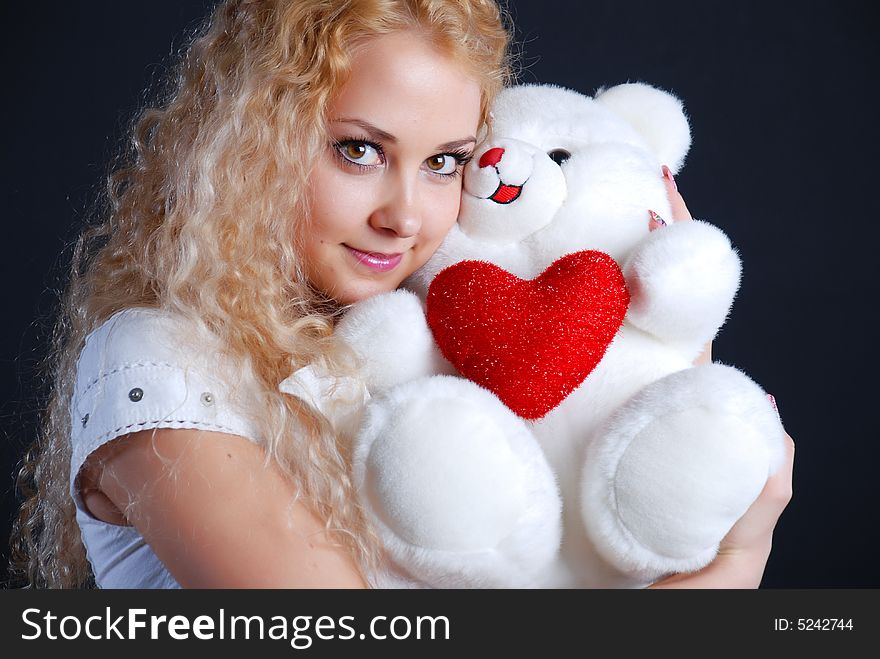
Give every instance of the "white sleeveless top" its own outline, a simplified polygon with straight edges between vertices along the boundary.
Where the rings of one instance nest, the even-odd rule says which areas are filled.
[[[233,434],[256,440],[257,434],[251,414],[261,409],[258,386],[250,368],[233,370],[220,356],[218,338],[205,328],[194,326],[182,318],[158,310],[137,308],[118,312],[88,336],[79,359],[71,408],[72,424],[71,439],[72,449],[70,491],[76,505],[76,515],[96,583],[100,588],[180,588],[178,584],[135,528],[110,524],[95,518],[85,509],[76,478],[88,456],[102,445],[120,436],[141,430],[159,428],[194,428]]]

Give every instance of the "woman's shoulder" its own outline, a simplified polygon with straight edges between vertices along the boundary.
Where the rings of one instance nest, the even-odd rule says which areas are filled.
[[[87,336],[77,364],[73,394],[70,401],[72,456],[72,470],[74,478],[88,455],[112,439],[139,431],[160,428],[183,428],[209,430],[239,435],[256,441],[263,394],[249,361],[233,362],[226,356],[219,338],[202,325],[163,310],[139,308],[119,311],[97,327]]]
[[[80,368],[87,364],[95,364],[99,372],[122,365],[153,361],[175,363],[188,356],[195,357],[199,351],[191,348],[198,346],[204,351],[214,352],[219,348],[218,341],[208,331],[178,314],[159,309],[138,307],[125,309],[114,314],[87,335],[79,360]]]
[[[124,371],[130,370],[164,372],[169,369],[193,372],[246,390],[257,386],[250,360],[246,357],[236,360],[231,358],[220,337],[209,329],[205,324],[177,313],[160,309],[139,307],[125,309],[114,314],[91,331],[86,337],[77,362],[76,389],[81,393],[93,387],[100,381]]]
[[[221,393],[226,398],[245,399],[258,393],[259,387],[249,359],[234,361],[229,357],[220,338],[204,325],[172,312],[150,308],[128,308],[114,314],[87,335],[77,363],[74,400],[80,407],[94,405],[97,399],[123,393],[128,403],[144,403],[131,409],[143,410],[183,395],[191,396],[194,388],[199,389],[199,400],[204,408],[214,408]],[[123,384],[132,386],[124,392],[120,388]]]

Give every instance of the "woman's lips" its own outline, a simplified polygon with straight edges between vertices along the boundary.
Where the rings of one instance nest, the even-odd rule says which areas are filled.
[[[402,261],[402,254],[387,254],[375,252],[365,252],[346,245],[345,246],[360,264],[379,272],[386,272],[394,269]]]

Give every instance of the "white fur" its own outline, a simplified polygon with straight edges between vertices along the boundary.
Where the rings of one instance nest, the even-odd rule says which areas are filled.
[[[465,183],[467,194],[463,196],[459,224],[460,228],[473,239],[485,243],[515,244],[547,225],[552,219],[565,199],[566,191],[565,179],[560,168],[541,150],[518,140],[503,139],[491,142],[492,148],[502,148],[504,153],[500,161],[494,166],[479,167],[479,156],[489,149],[480,149],[472,160]],[[500,184],[523,187],[521,194],[511,205],[515,204],[518,212],[510,213],[507,204],[499,204],[486,201],[496,190]]]
[[[391,561],[387,570],[373,576],[373,584],[389,586],[571,586],[632,587],[645,585],[667,572],[698,569],[712,559],[724,534],[754,499],[782,459],[783,434],[778,418],[760,388],[739,370],[719,365],[693,368],[690,363],[725,320],[739,284],[740,260],[724,233],[706,222],[692,221],[649,231],[649,209],[672,219],[660,165],[679,169],[690,145],[689,126],[678,98],[643,84],[629,84],[605,90],[595,99],[553,86],[528,85],[504,90],[493,107],[494,127],[466,169],[461,217],[438,251],[406,284],[421,298],[398,292],[356,305],[339,329],[367,362],[367,384],[373,394],[355,447],[354,478]],[[621,265],[632,299],[625,321],[600,363],[579,387],[543,419],[527,424],[513,415],[493,394],[459,377],[429,375],[451,371],[430,340],[421,305],[433,276],[450,265],[468,258],[492,262],[522,278],[534,278],[561,255],[584,249],[604,250]],[[519,198],[502,206],[488,199],[500,183],[524,186]],[[479,167],[480,156],[492,147],[505,149],[496,166]],[[560,167],[545,154],[557,148],[569,151],[572,157]]]
[[[524,587],[537,585],[537,576],[556,555],[560,539],[560,502],[552,473],[523,421],[498,402],[491,393],[464,379],[447,376],[436,376],[394,388],[379,404],[370,406],[354,455],[353,475],[361,490],[361,497],[388,551],[395,559],[400,569],[429,586]]]
[[[616,112],[629,123],[635,127],[661,161],[669,167],[673,173],[677,173],[681,168],[691,143],[690,128],[681,101],[672,95],[642,83],[631,83],[616,86],[607,90],[600,90],[596,95],[596,99]]]
[[[783,459],[781,427],[762,390],[735,368],[715,364],[677,371],[645,387],[617,411],[596,434],[597,439],[588,446],[581,486],[582,502],[587,528],[603,556],[620,569],[655,575],[667,571],[687,571],[699,569],[713,558],[719,541],[757,496],[769,475]]]
[[[361,361],[360,365],[362,378],[369,383],[370,391],[375,394],[385,391],[398,384],[451,369],[434,342],[425,318],[423,303],[417,296],[407,290],[398,290],[384,295],[374,296],[353,306],[340,321],[335,331],[339,338],[356,351]]]
[[[740,282],[740,261],[726,236],[710,224],[696,220],[677,223],[650,234],[630,255],[623,269],[631,293],[631,305],[628,311],[628,321],[642,329],[669,342],[688,342],[701,345],[713,337],[725,320]]]

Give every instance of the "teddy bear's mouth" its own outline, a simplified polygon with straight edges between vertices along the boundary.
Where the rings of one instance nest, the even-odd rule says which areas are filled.
[[[501,182],[495,192],[488,198],[493,201],[500,204],[507,204],[513,202],[520,196],[523,186],[524,185],[515,186],[507,185]]]

